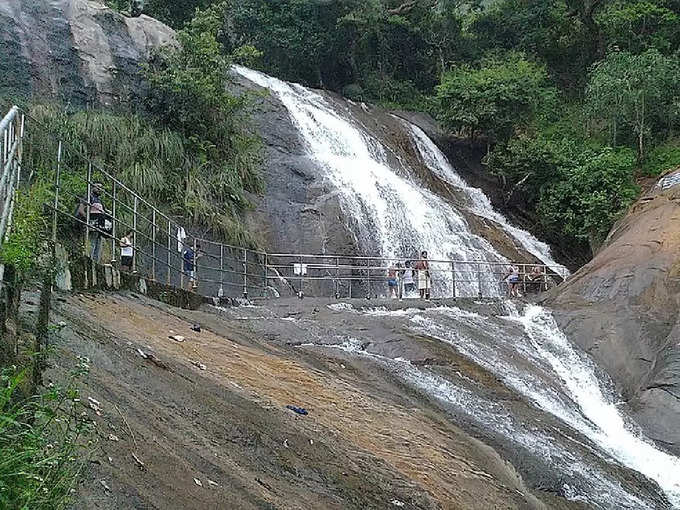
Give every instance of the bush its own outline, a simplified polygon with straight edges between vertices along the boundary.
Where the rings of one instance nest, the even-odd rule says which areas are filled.
[[[72,384],[66,389],[52,387],[44,394],[26,399],[21,397],[21,388],[26,378],[26,373],[13,370],[5,370],[0,373],[0,508],[42,510],[62,509],[66,506],[77,478],[84,465],[82,442],[90,429],[90,424],[82,419],[78,394]],[[83,373],[87,366],[81,362],[80,370],[73,374],[74,378]]]
[[[259,174],[261,144],[258,137],[247,131],[243,126],[248,124],[247,107],[249,99],[245,96],[235,96],[227,91],[225,82],[232,61],[219,41],[226,4],[220,3],[204,11],[197,11],[195,16],[178,35],[180,47],[165,47],[153,63],[145,68],[145,75],[151,86],[146,105],[149,112],[164,126],[171,126],[183,136],[190,163],[183,174],[181,188],[175,189],[175,195],[181,199],[181,210],[195,221],[216,226],[222,235],[233,241],[230,232],[225,232],[219,227],[232,224],[240,212],[249,206],[243,191],[258,192],[262,190],[262,181]],[[239,58],[255,58],[257,52],[252,48],[243,47]]]
[[[496,140],[505,141],[509,139],[516,127],[528,124],[539,107],[541,100],[551,95],[547,81],[547,73],[543,67],[526,59],[522,54],[511,54],[505,58],[492,57],[484,60],[479,67],[464,65],[453,69],[442,76],[441,84],[437,87],[438,117],[450,129],[463,132],[472,138],[481,134],[485,134]]]
[[[587,240],[594,249],[604,238],[615,221],[635,199],[639,191],[634,180],[635,152],[627,148],[600,147],[570,140],[521,137],[514,139],[506,146],[496,148],[487,159],[487,163],[492,171],[506,180],[515,191],[523,193],[530,208],[536,211],[541,223],[553,237],[563,240]]]
[[[48,200],[50,192],[46,185],[37,185],[28,190],[22,187],[17,193],[12,228],[8,237],[0,249],[0,259],[3,264],[12,266],[21,274],[28,274],[38,263],[47,238],[48,227],[44,209],[44,205]]]
[[[648,154],[642,168],[645,175],[650,176],[658,176],[666,171],[680,166],[680,140],[674,140],[656,147],[652,150]]]

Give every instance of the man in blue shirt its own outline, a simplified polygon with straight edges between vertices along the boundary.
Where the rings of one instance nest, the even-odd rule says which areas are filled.
[[[191,291],[197,289],[198,285],[196,277],[196,261],[201,255],[200,251],[201,245],[196,243],[196,251],[191,247],[186,249],[183,255],[183,265],[184,273],[188,278],[187,290]]]

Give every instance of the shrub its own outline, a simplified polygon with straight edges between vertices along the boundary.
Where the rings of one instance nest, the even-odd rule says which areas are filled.
[[[84,465],[82,442],[90,429],[90,424],[81,417],[78,393],[74,388],[72,379],[68,388],[51,387],[43,394],[29,398],[22,398],[21,388],[26,378],[26,371],[5,370],[0,373],[0,508],[42,510],[62,509],[66,506],[77,478]],[[82,362],[79,371],[73,374],[73,378],[78,377],[87,367]]]

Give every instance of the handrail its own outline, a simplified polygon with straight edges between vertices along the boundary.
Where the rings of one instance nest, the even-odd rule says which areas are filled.
[[[44,125],[14,106],[7,117],[14,119],[21,113],[23,134],[24,119],[45,131],[58,144],[54,161],[55,173],[53,202],[47,205],[52,209],[54,241],[61,235],[73,235],[73,227],[82,232],[86,253],[98,260],[103,245],[110,241],[111,263],[118,264],[120,229],[133,233],[131,269],[154,280],[165,280],[166,284],[184,287],[186,283],[201,282],[200,293],[211,296],[223,296],[225,289],[238,289],[245,298],[252,290],[266,298],[289,292],[296,294],[341,295],[375,295],[385,291],[377,285],[386,285],[390,270],[404,271],[404,267],[394,267],[407,261],[418,262],[418,257],[288,253],[271,253],[223,243],[190,233],[182,225],[118,179],[102,165],[96,163],[47,129]],[[539,267],[545,285],[566,277],[559,267],[533,262],[518,263],[507,261],[429,259],[428,281],[434,292],[447,297],[498,295],[502,293],[499,267],[517,266],[526,289],[528,267]],[[95,201],[109,202],[112,209],[105,211],[112,224],[109,232],[99,222],[103,220],[91,211]],[[83,195],[62,185],[65,171],[83,186]],[[74,201],[85,209],[83,218],[69,212]],[[95,177],[104,184],[101,195],[94,201]],[[188,248],[194,248],[194,258],[185,260]],[[13,123],[4,119],[0,125],[9,130]],[[187,238],[177,238],[182,229],[187,234]],[[6,147],[3,154],[15,154]]]

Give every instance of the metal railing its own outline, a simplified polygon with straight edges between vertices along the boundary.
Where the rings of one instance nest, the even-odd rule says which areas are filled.
[[[129,235],[133,251],[129,271],[172,286],[187,288],[206,296],[226,297],[333,296],[338,297],[376,297],[395,294],[389,280],[396,280],[398,296],[403,297],[418,295],[411,291],[406,269],[407,263],[417,264],[419,260],[364,256],[296,254],[273,254],[223,243],[190,233],[188,228],[116,178],[113,173],[47,131],[45,127],[15,107],[12,119],[21,113],[21,136],[27,124],[26,140],[30,141],[32,132],[38,130],[49,136],[49,144],[42,139],[39,147],[30,148],[41,151],[42,171],[49,167],[53,197],[48,205],[52,212],[52,235],[55,242],[68,239],[80,245],[82,252],[99,262],[121,266],[121,239]],[[427,260],[426,293],[432,297],[501,296],[505,291],[503,277],[511,263],[499,260],[480,261]],[[529,263],[513,264],[519,268],[520,284],[525,293],[534,288],[544,289],[559,282],[566,277],[561,268]],[[418,274],[414,274],[414,285],[418,288]],[[532,275],[529,267],[539,268]]]
[[[21,180],[22,157],[23,153],[24,115],[17,107],[13,107],[0,122],[0,167],[2,171],[0,179],[0,247],[3,245],[11,229],[17,188]],[[0,285],[4,279],[4,266],[0,265]]]
[[[568,276],[563,267],[534,263],[515,263],[503,261],[475,260],[470,261],[430,259],[335,255],[268,254],[267,277],[271,289],[277,281],[287,286],[296,294],[333,296],[337,298],[352,297],[418,297],[423,289],[423,294],[439,298],[480,297],[500,297],[508,292],[508,279],[511,266],[516,269],[518,291],[524,294],[543,291],[562,282]]]

